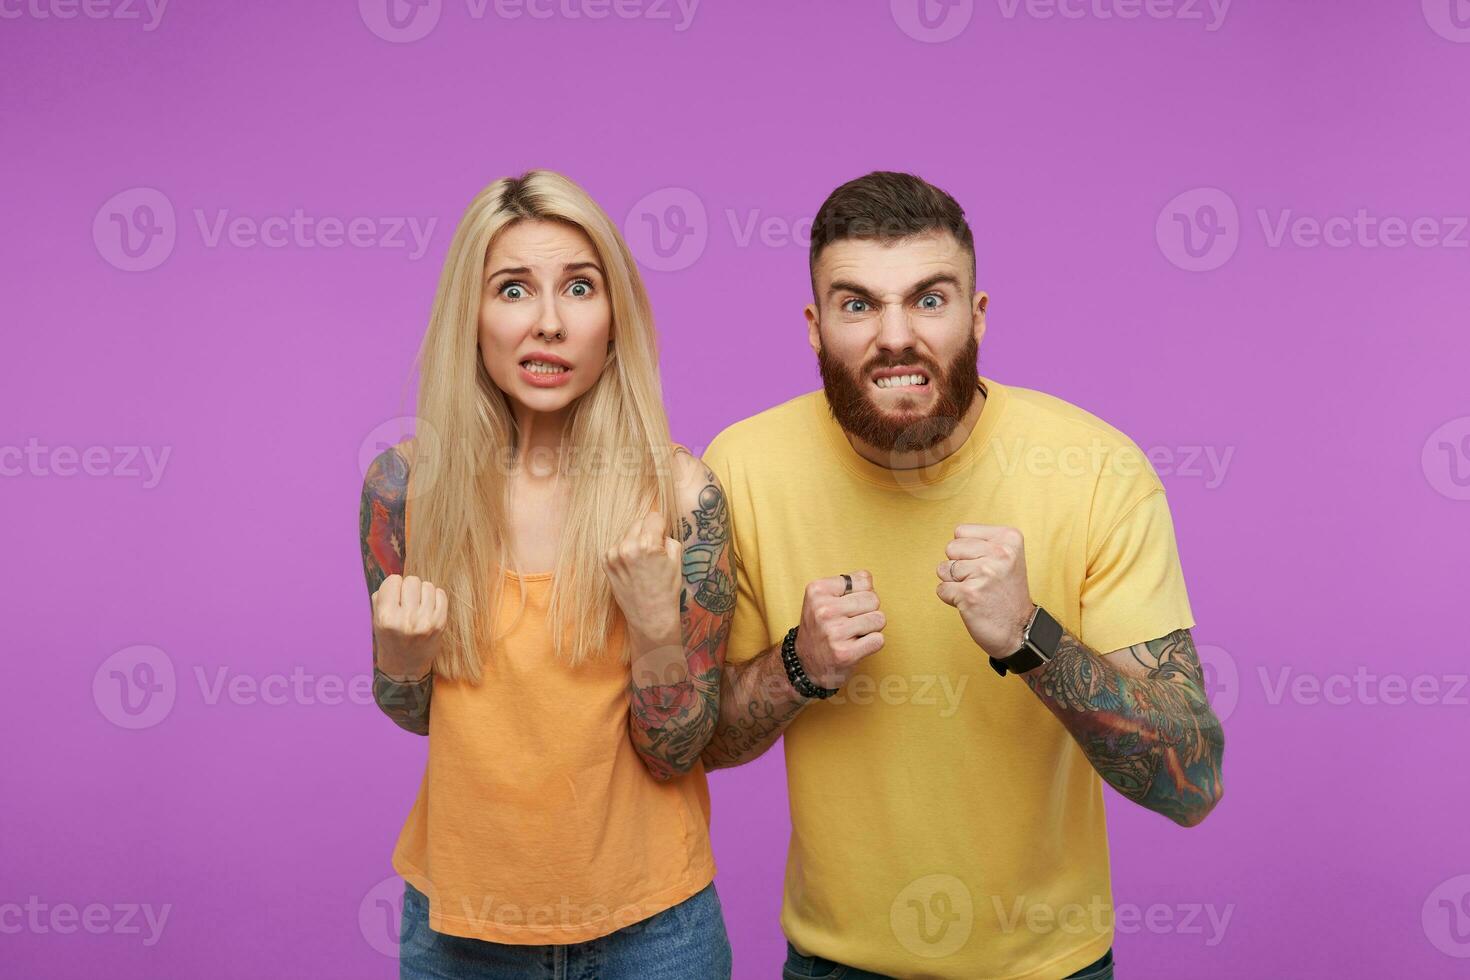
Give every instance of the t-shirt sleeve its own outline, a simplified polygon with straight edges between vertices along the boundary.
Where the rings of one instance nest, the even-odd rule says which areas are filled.
[[[1081,642],[1102,655],[1194,626],[1178,553],[1174,529],[1164,490],[1156,485],[1124,510],[1119,517],[1096,529],[1100,539],[1091,547],[1081,594]]]
[[[732,566],[735,575],[737,595],[726,652],[726,663],[739,663],[752,659],[770,646],[759,587],[759,564],[753,536],[754,524],[749,490],[730,439],[722,432],[706,449],[702,459],[720,480],[725,492],[730,535]]]

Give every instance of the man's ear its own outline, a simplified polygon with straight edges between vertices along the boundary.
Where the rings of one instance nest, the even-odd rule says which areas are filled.
[[[986,315],[988,304],[988,293],[976,290],[973,307],[973,329],[975,340],[978,345],[982,342],[986,327]]]
[[[819,327],[819,312],[815,303],[808,303],[804,309],[804,314],[808,327],[808,336],[809,344],[814,354],[819,353],[821,346]]]

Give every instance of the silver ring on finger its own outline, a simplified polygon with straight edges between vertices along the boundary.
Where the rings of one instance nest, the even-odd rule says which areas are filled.
[[[844,589],[842,595],[847,595],[852,591],[853,585],[852,579],[850,575],[846,573],[840,573],[842,578],[844,581]]]
[[[955,573],[955,568],[956,560],[952,559],[951,558],[949,566],[949,576],[952,581],[959,581]]]

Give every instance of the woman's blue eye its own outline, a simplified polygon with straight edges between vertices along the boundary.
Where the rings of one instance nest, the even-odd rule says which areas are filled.
[[[521,284],[514,282],[503,284],[499,291],[501,295],[510,300],[518,300],[524,298],[525,294],[524,288]]]
[[[923,296],[919,301],[921,308],[933,310],[938,309],[942,302],[942,298],[937,294],[930,293]]]
[[[573,282],[569,288],[573,295],[579,297],[584,297],[590,295],[592,287],[590,281],[584,279]]]

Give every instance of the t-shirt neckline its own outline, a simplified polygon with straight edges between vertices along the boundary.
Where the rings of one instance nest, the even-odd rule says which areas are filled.
[[[513,580],[517,579],[528,582],[537,581],[548,581],[554,576],[554,571],[549,571],[529,573],[519,573],[507,568],[502,570],[504,576]]]

